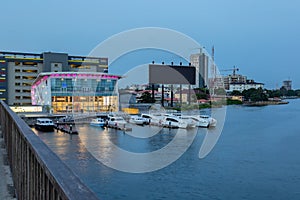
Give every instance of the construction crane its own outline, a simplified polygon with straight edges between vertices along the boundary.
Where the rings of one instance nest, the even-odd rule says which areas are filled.
[[[239,68],[237,68],[234,66],[233,68],[229,69],[219,70],[222,71],[233,71],[233,76],[237,75],[236,74],[236,71],[239,71]]]

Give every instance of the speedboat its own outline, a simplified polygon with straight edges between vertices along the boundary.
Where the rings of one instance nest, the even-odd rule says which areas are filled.
[[[208,115],[193,115],[195,116],[190,116],[190,118],[196,122],[196,126],[200,127],[204,127],[209,128],[207,127],[212,127],[216,126],[217,120],[213,118]]]
[[[91,126],[104,127],[105,123],[105,120],[101,118],[94,118],[96,119],[92,119],[92,121],[90,123]]]
[[[143,118],[136,115],[132,116],[131,116],[129,120],[129,124],[130,123],[138,125],[142,125],[146,124],[146,120]]]
[[[141,116],[144,120],[144,123],[147,124],[159,126],[162,126],[163,121],[164,117],[162,114],[158,113],[153,113],[155,114],[141,114]]]
[[[125,118],[119,117],[110,117],[107,123],[107,124],[109,127],[118,128],[125,128],[125,125],[128,123],[123,119]]]
[[[37,118],[35,125],[35,127],[38,131],[39,130],[47,132],[52,132],[54,129],[54,124],[52,120],[47,118]]]
[[[180,116],[178,116],[178,118],[186,122],[187,124],[187,128],[191,128],[196,127],[196,122],[189,117],[191,116],[182,115]]]
[[[165,117],[163,121],[163,125],[164,127],[173,128],[188,128],[188,123],[186,121],[175,116],[169,116]]]

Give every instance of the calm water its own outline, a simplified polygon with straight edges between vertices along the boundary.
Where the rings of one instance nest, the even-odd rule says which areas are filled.
[[[148,139],[137,139],[121,131],[107,130],[85,126],[78,127],[79,135],[72,136],[62,133],[37,133],[40,137],[101,199],[209,199],[279,199],[300,200],[300,100],[290,100],[290,104],[277,106],[255,107],[229,106],[223,131],[216,145],[210,154],[202,160],[198,156],[200,147],[206,134],[206,129],[198,129],[194,142],[184,155],[175,162],[167,167],[154,172],[138,174],[131,174],[110,169],[102,164],[89,153],[84,144],[88,143],[90,148],[94,148],[100,154],[108,154],[110,147],[102,142],[103,137],[108,137],[115,144],[127,150],[135,152],[147,152],[156,150],[162,147],[172,140],[177,130],[162,129],[160,133]],[[139,127],[133,131],[139,131],[147,135],[150,129]],[[188,131],[186,137],[192,136]]]

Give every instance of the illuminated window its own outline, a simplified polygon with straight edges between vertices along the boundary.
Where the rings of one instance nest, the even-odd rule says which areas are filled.
[[[29,83],[23,83],[22,86],[31,86],[31,84]]]
[[[23,79],[29,79],[32,80],[37,78],[34,76],[23,76]]]
[[[23,65],[32,66],[37,66],[37,63],[35,62],[23,62]]]
[[[35,70],[23,70],[23,72],[28,73],[37,73],[39,71]]]

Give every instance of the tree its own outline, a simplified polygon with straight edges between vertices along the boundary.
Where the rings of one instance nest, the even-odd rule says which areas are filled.
[[[194,88],[194,92],[196,95],[197,99],[208,99],[209,97],[209,90],[205,88],[196,88],[195,90]]]
[[[219,95],[226,95],[226,92],[224,88],[218,88],[214,90],[214,94]]]
[[[296,91],[292,90],[288,90],[287,92],[287,96],[297,96],[297,95]]]
[[[257,101],[266,101],[268,98],[265,92],[262,88],[254,89],[256,88],[250,88],[252,89],[244,90],[242,93],[243,95],[246,100]]]
[[[266,90],[267,94],[268,94],[269,98],[280,97],[281,95],[280,90]]]
[[[286,88],[283,86],[280,88],[280,92],[281,96],[287,96],[287,92],[288,92]]]
[[[232,96],[241,96],[243,94],[241,92],[237,90],[233,90],[231,93]]]
[[[154,103],[154,99],[153,101],[152,96],[147,90],[146,92],[142,93],[140,100],[141,103]]]
[[[300,98],[300,89],[296,90],[295,89],[296,96],[299,96]]]

